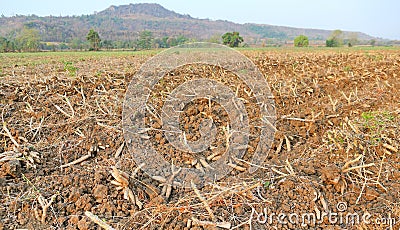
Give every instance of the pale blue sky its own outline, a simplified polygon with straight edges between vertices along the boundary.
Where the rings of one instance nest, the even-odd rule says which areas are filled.
[[[364,32],[373,36],[400,40],[400,1],[396,0],[287,0],[243,0],[239,1],[231,0],[199,0],[195,1],[183,0],[163,0],[159,1],[145,0],[32,0],[0,0],[0,14],[7,16],[18,14],[26,15],[31,14],[42,16],[52,15],[57,16],[91,14],[95,11],[99,11],[103,10],[111,5],[120,5],[132,3],[147,2],[155,2],[161,4],[166,8],[182,14],[189,14],[193,17],[199,18],[220,19],[243,23],[247,22],[307,28],[332,29],[338,29]]]

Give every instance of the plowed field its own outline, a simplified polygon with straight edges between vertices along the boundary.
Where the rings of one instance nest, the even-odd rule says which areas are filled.
[[[128,86],[139,69],[154,53],[51,53],[2,55],[0,62],[0,117],[2,126],[0,130],[0,229],[100,229],[99,224],[87,216],[91,213],[97,216],[103,224],[118,229],[398,229],[400,224],[400,50],[305,49],[245,50],[240,51],[255,63],[268,82],[275,104],[277,120],[274,141],[265,161],[259,165],[251,165],[247,156],[230,163],[233,171],[223,179],[185,189],[173,183],[174,178],[153,178],[141,171],[133,160],[124,140],[122,122],[123,103]],[[165,100],[164,96],[193,76],[208,76],[232,88],[239,83],[233,75],[215,67],[187,65],[170,72],[157,86],[149,101],[153,104],[145,123],[152,128],[146,135],[165,159],[179,166],[197,169],[205,168],[221,155],[227,146],[226,136],[229,132],[229,114],[220,106],[207,100],[198,100],[186,106],[182,114],[180,127],[187,132],[186,140],[197,141],[201,135],[200,121],[208,117],[217,125],[216,139],[205,152],[199,156],[174,150],[163,134],[161,121],[154,118]],[[250,122],[258,116],[257,106],[245,86],[238,86],[237,94],[243,99]],[[257,143],[258,131],[255,124],[252,128],[247,152],[251,155]],[[253,175],[246,170],[251,166],[259,169]],[[216,78],[214,72],[222,72]]]

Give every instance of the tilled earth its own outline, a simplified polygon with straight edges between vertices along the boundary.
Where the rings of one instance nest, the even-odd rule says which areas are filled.
[[[400,229],[400,99],[400,50],[328,50],[241,51],[255,63],[267,80],[275,101],[277,120],[275,138],[266,160],[254,174],[248,172],[250,158],[258,142],[259,131],[255,123],[259,116],[259,110],[248,89],[235,75],[217,67],[196,65],[183,66],[166,75],[157,85],[149,100],[152,109],[146,118],[146,124],[153,129],[146,133],[156,148],[168,161],[184,167],[201,168],[212,163],[226,150],[229,121],[228,115],[218,103],[200,99],[186,106],[180,118],[180,128],[187,133],[187,140],[196,141],[201,137],[201,120],[211,119],[217,127],[216,139],[205,152],[198,155],[177,151],[166,140],[162,131],[162,121],[157,117],[168,93],[187,80],[205,77],[222,82],[233,90],[244,101],[250,122],[250,140],[246,155],[231,164],[234,170],[222,180],[197,187],[159,186],[173,182],[150,177],[138,169],[124,143],[122,124],[122,106],[127,88],[135,73],[151,56],[132,53],[120,54],[109,53],[93,55],[89,53],[10,55],[2,56],[0,78],[0,112],[2,126],[0,132],[0,229],[100,229],[99,225],[85,215],[87,211],[97,216],[103,223],[116,229],[373,229]]]

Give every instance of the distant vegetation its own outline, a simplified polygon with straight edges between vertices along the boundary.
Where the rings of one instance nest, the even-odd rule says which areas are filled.
[[[326,46],[329,47],[339,47],[343,45],[343,32],[340,30],[334,30],[330,36],[326,41]]]
[[[230,31],[240,32],[240,37],[246,40],[246,45],[255,46],[282,46],[291,45],[295,38],[301,34],[307,37],[310,45],[328,46],[357,45],[381,45],[394,44],[393,41],[387,41],[369,36],[363,33],[342,31],[339,37],[328,30],[306,29],[248,23],[244,24],[237,24],[232,22],[219,20],[197,19],[190,16],[176,13],[166,9],[158,4],[132,4],[120,6],[112,6],[103,11],[89,15],[57,17],[53,16],[41,17],[33,15],[26,16],[18,15],[11,17],[0,17],[0,52],[6,52],[48,50],[70,50],[124,49],[139,50],[153,48],[166,48],[188,42],[194,41],[223,42],[220,37]],[[96,42],[95,37],[88,39],[88,33],[92,28],[101,39]],[[235,46],[241,44],[241,39],[227,42],[226,44]]]
[[[239,32],[226,32],[222,37],[223,43],[224,45],[228,45],[230,47],[237,47],[244,41],[243,37],[240,36]]]
[[[294,39],[294,46],[297,47],[307,47],[309,44],[309,40],[307,36],[303,35],[300,35]]]
[[[72,39],[71,42],[67,43],[46,42],[40,41],[39,30],[31,29],[24,29],[19,33],[17,34],[15,38],[0,37],[0,52],[32,52],[42,50],[67,50],[71,49],[76,50],[86,50],[97,51],[101,49],[109,50],[114,49],[123,49],[142,50],[158,48],[168,48],[182,44],[193,40],[181,35],[174,37],[165,36],[161,38],[155,38],[152,32],[147,30],[143,31],[139,34],[139,37],[132,41],[122,41],[102,40],[98,32],[93,29],[90,29],[86,37],[86,41],[76,38]]]
[[[100,44],[101,40],[99,35],[98,32],[97,32],[92,29],[91,28],[87,36],[86,37],[87,39],[90,43],[90,50],[94,51],[98,51],[100,48]]]

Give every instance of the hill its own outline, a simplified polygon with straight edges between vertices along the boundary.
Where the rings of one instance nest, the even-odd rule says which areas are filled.
[[[167,36],[172,37],[181,35],[191,39],[202,41],[212,39],[219,39],[222,34],[228,31],[239,31],[244,38],[246,43],[251,44],[274,43],[284,43],[287,41],[291,41],[297,36],[301,34],[307,35],[311,41],[323,43],[328,38],[332,31],[327,30],[296,28],[251,23],[241,24],[220,20],[198,19],[166,9],[158,4],[142,3],[117,6],[112,6],[100,12],[91,15],[71,16],[51,16],[41,17],[34,15],[18,15],[11,17],[0,17],[0,36],[7,37],[12,37],[25,27],[37,29],[40,34],[41,40],[45,42],[68,43],[78,40],[85,41],[85,37],[88,31],[92,28],[99,32],[102,40],[119,41],[132,41],[138,38],[140,32],[147,30],[151,31],[154,37],[161,38]],[[375,38],[364,33],[358,32],[345,32],[344,37],[356,34],[359,40],[367,41]]]

